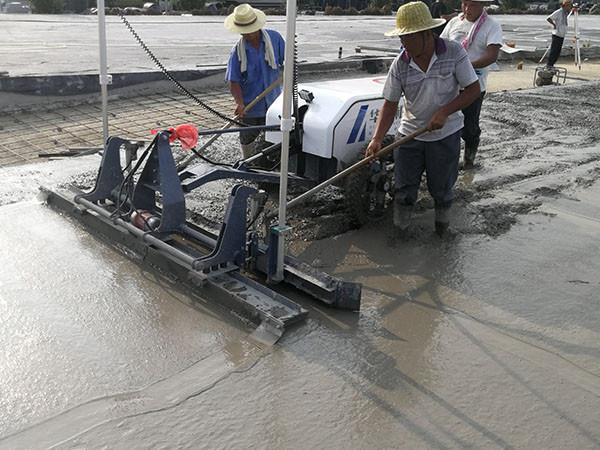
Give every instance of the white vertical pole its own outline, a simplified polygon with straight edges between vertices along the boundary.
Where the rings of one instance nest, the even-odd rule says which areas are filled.
[[[286,222],[288,167],[290,132],[294,127],[293,119],[291,118],[294,63],[294,49],[296,17],[296,9],[297,5],[296,0],[287,0],[286,7],[286,35],[285,58],[283,78],[283,106],[281,123],[282,139],[280,167],[280,182],[278,220],[278,231],[279,235],[277,253],[277,265],[276,272],[272,278],[275,282],[283,280],[284,274],[284,261],[286,245],[285,239],[287,227]]]
[[[579,39],[578,18],[578,9],[575,9],[574,14],[574,21],[575,43],[575,65],[578,66],[579,70],[581,70],[581,63],[580,52]]]
[[[103,147],[105,146],[108,139],[108,114],[107,85],[110,83],[107,71],[107,49],[106,40],[105,17],[105,9],[104,0],[97,0],[98,27],[99,31],[99,55],[100,59],[99,76],[99,81],[101,88],[102,114],[103,132]]]

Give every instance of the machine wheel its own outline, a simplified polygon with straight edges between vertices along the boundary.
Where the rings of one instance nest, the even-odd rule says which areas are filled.
[[[344,180],[344,194],[346,207],[350,215],[352,221],[352,225],[359,227],[368,222],[371,212],[375,206],[374,198],[375,191],[378,187],[378,183],[373,180],[373,173],[370,166],[366,165],[346,176]],[[394,137],[389,135],[384,138],[382,148],[390,144],[394,141]]]

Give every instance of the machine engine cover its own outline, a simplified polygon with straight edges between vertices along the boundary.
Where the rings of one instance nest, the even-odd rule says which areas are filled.
[[[386,78],[380,76],[354,79],[323,81],[299,84],[297,89],[311,92],[314,98],[310,104],[299,98],[299,110],[306,109],[303,118],[303,139],[302,146],[303,152],[327,159],[335,158],[338,162],[338,171],[357,161],[360,154],[373,134],[378,113],[383,104],[382,90]],[[266,118],[267,125],[276,125],[280,123],[282,107],[282,96],[279,96],[269,109]],[[267,142],[277,143],[281,142],[281,132],[267,132],[266,137]],[[401,112],[400,105],[395,121],[388,132],[394,135],[399,125]]]

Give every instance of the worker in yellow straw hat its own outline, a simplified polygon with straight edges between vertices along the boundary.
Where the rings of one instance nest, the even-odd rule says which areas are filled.
[[[275,88],[252,108],[244,114],[244,108],[270,85],[279,78],[280,71],[284,61],[285,47],[284,38],[276,31],[263,28],[266,22],[266,17],[263,12],[247,4],[240,4],[233,11],[224,21],[225,29],[242,35],[230,53],[226,74],[226,79],[229,84],[230,91],[235,101],[235,115],[243,118],[244,123],[251,125],[264,125],[266,113],[268,108],[282,91],[280,87]],[[252,156],[256,151],[254,142],[259,135],[258,131],[240,132],[240,141],[244,158]]]
[[[381,150],[383,139],[394,120],[400,98],[404,96],[401,120],[398,135],[406,136],[425,126],[428,131],[396,149],[394,153],[395,165],[395,180],[393,224],[397,230],[407,231],[416,201],[422,174],[426,170],[428,189],[435,203],[435,232],[441,236],[447,234],[450,218],[449,212],[453,199],[453,187],[457,179],[460,150],[460,136],[463,125],[463,117],[460,111],[474,101],[480,94],[478,78],[463,47],[457,43],[436,37],[432,31],[446,20],[433,19],[425,3],[419,1],[408,3],[400,7],[397,12],[395,29],[384,34],[388,36],[400,36],[403,48],[391,65],[383,90],[384,103],[378,115],[375,130],[366,152],[367,157]]]
[[[440,36],[445,39],[453,40],[461,44],[467,52],[470,60],[479,78],[481,93],[478,99],[462,111],[464,116],[464,127],[462,133],[462,138],[465,144],[464,159],[464,169],[473,169],[480,140],[481,130],[479,125],[480,113],[486,90],[487,77],[489,66],[496,62],[503,40],[501,24],[487,14],[484,6],[493,0],[462,0],[461,7],[463,13],[450,20]]]

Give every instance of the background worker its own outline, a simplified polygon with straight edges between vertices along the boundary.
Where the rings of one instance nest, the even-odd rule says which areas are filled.
[[[551,44],[548,59],[547,67],[553,67],[560,55],[567,30],[568,24],[568,16],[572,8],[572,0],[563,0],[560,8],[555,11],[550,15],[546,19],[553,27]]]
[[[399,147],[394,153],[395,165],[394,226],[400,230],[406,230],[416,201],[422,174],[426,170],[428,189],[435,203],[435,230],[440,236],[445,233],[449,225],[449,211],[453,198],[453,188],[458,175],[458,162],[460,154],[460,133],[463,126],[463,118],[460,111],[476,99],[480,93],[478,79],[465,51],[458,43],[447,41],[435,36],[432,30],[446,20],[433,18],[424,2],[406,3],[397,10],[396,29],[384,34],[388,36],[399,36],[404,48],[391,65],[383,90],[384,104],[378,115],[375,130],[366,152],[367,157],[381,150],[382,141],[394,119],[400,98],[404,95],[401,122],[398,133],[405,136],[425,126],[430,131]]]
[[[283,38],[277,31],[263,28],[266,22],[266,17],[263,12],[246,4],[240,4],[224,21],[225,28],[232,32],[241,34],[241,38],[233,48],[229,58],[226,74],[226,79],[229,83],[229,89],[235,101],[235,115],[243,118],[244,123],[251,125],[264,125],[267,109],[281,93],[281,86],[276,87],[252,108],[244,114],[244,107],[252,101],[270,85],[279,78],[280,70],[284,63],[285,45]],[[239,133],[244,160],[253,155],[256,151],[254,142],[260,133],[259,131],[244,131]]]
[[[449,0],[436,0],[430,7],[430,11],[433,18],[442,18],[448,21],[457,15],[448,5],[447,2]],[[435,34],[439,36],[445,28],[446,22],[433,30]]]
[[[486,92],[486,83],[489,66],[496,62],[500,48],[503,42],[501,25],[487,14],[483,6],[492,0],[463,0],[461,4],[462,13],[449,21],[440,37],[460,43],[467,52],[472,65],[479,78],[481,93],[478,99],[462,111],[464,115],[464,125],[462,136],[465,144],[464,163],[464,168],[469,169],[473,168],[476,154],[479,146],[481,131],[479,123],[482,103]]]

